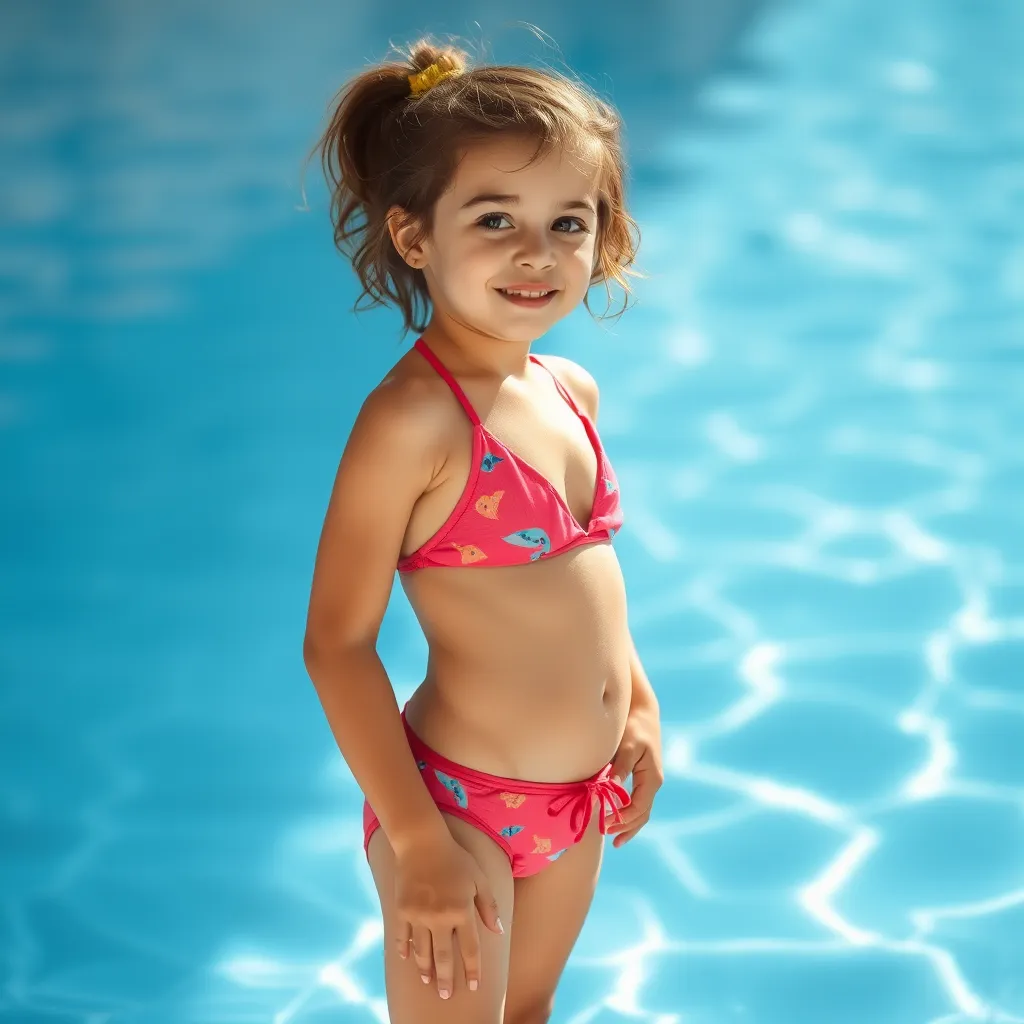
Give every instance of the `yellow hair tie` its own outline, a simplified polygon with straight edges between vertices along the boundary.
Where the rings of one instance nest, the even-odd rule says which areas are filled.
[[[462,71],[449,56],[442,55],[438,60],[422,71],[408,76],[411,88],[410,96],[417,96],[427,91],[445,79],[460,75]]]

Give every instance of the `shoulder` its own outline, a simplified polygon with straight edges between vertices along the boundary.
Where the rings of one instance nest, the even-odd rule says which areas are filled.
[[[359,411],[353,431],[376,448],[389,449],[403,461],[407,459],[421,460],[425,457],[442,455],[452,437],[452,432],[458,425],[460,409],[451,399],[446,385],[434,374],[418,373],[418,367],[403,360],[398,362],[366,397]]]
[[[577,363],[565,357],[549,354],[542,354],[537,357],[554,373],[569,392],[577,404],[592,420],[596,421],[599,407],[599,390],[596,380],[587,370]]]

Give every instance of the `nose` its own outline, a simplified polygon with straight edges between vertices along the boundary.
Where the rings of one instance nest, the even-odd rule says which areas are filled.
[[[528,267],[534,270],[543,270],[551,267],[555,264],[554,248],[546,230],[524,232],[520,235],[521,243],[516,254],[516,262],[518,266]]]

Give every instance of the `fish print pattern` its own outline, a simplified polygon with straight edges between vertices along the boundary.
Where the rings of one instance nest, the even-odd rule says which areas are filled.
[[[547,837],[542,837],[534,834],[533,838],[535,845],[535,847],[532,853],[537,854],[549,854],[551,850],[551,839]]]
[[[508,792],[501,792],[498,797],[503,800],[507,808],[511,809],[515,809],[521,806],[526,801],[526,795]]]
[[[453,542],[454,547],[460,552],[462,565],[470,564],[487,558],[486,554],[474,544],[462,545]]]
[[[475,507],[477,512],[484,517],[496,520],[498,517],[498,507],[501,499],[505,492],[502,490],[498,490],[490,495],[482,495],[476,502]]]
[[[565,852],[565,848],[547,856],[548,861],[555,861]]]
[[[444,787],[452,793],[459,807],[464,808],[468,808],[468,797],[462,783],[459,780],[447,775],[439,770],[435,769],[434,774]]]
[[[519,825],[511,825],[501,828],[499,834],[506,838],[511,838],[524,830],[525,826]]]
[[[551,550],[550,538],[544,530],[539,528],[531,528],[518,531],[504,537],[504,541],[513,545],[535,549],[530,556],[531,560],[536,560]]]
[[[481,464],[481,469],[486,472],[491,472],[498,463],[504,461],[503,457],[497,456],[490,453],[486,453],[483,458]]]

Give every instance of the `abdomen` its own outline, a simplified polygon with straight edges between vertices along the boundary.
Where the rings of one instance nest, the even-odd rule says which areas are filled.
[[[410,724],[426,743],[451,759],[492,774],[536,781],[567,781],[591,776],[614,755],[629,701],[629,647],[624,586],[618,561],[609,543],[583,545],[563,555],[525,565],[497,568],[427,569],[401,578],[431,648],[427,681],[414,697],[407,712]]]

